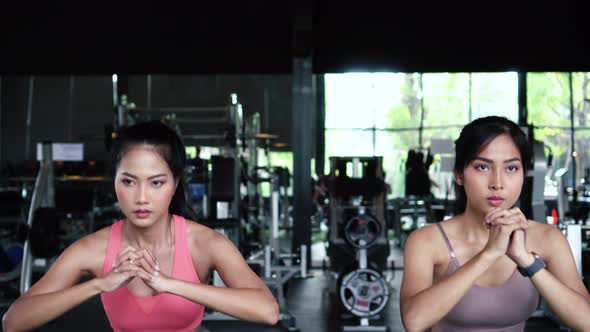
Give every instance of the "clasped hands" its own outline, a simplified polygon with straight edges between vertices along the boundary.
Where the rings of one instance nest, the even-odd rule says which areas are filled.
[[[138,249],[132,246],[128,246],[121,251],[113,262],[111,271],[101,279],[100,289],[107,292],[112,291],[129,283],[133,278],[138,277],[147,285],[159,293],[168,291],[167,285],[171,279],[161,273],[156,256],[148,248]]]
[[[484,249],[491,253],[496,259],[506,255],[516,264],[520,267],[525,267],[530,265],[534,260],[532,254],[527,250],[525,234],[529,223],[527,219],[519,208],[515,207],[511,209],[496,208],[485,215],[484,223],[490,230],[489,239]]]

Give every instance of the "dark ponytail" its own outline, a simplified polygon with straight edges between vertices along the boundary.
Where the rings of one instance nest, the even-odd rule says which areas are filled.
[[[133,146],[143,144],[153,146],[155,150],[161,155],[168,165],[175,179],[178,183],[170,204],[169,209],[170,213],[182,216],[187,219],[196,220],[196,214],[192,208],[187,204],[187,196],[185,178],[184,174],[186,163],[186,151],[181,139],[175,131],[162,122],[157,120],[153,120],[139,123],[129,127],[125,128],[118,132],[113,144],[112,161],[113,179],[120,162],[125,153]]]
[[[462,175],[464,170],[493,139],[502,134],[509,134],[520,153],[521,160],[523,164],[523,170],[526,174],[528,162],[531,156],[530,149],[526,136],[522,130],[513,122],[505,117],[493,116],[489,116],[477,119],[466,125],[462,130],[459,137],[455,142],[455,155],[454,173],[458,175]],[[461,214],[466,210],[467,199],[464,187],[454,183],[456,199],[455,202],[455,214]]]
[[[184,178],[179,180],[177,187],[170,204],[169,208],[169,212],[183,217],[190,220],[197,220],[197,215],[195,211],[187,203],[187,192],[185,188],[185,182]]]

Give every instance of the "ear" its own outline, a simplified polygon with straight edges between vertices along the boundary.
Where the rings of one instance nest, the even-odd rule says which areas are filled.
[[[463,176],[462,174],[454,173],[454,178],[457,185],[462,186],[463,184]]]

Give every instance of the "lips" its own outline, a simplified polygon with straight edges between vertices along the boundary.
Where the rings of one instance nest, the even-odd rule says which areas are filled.
[[[495,207],[500,206],[504,201],[505,200],[501,197],[497,196],[492,196],[487,198],[489,204]]]
[[[147,210],[136,210],[133,212],[137,218],[148,218],[151,213],[151,211]]]

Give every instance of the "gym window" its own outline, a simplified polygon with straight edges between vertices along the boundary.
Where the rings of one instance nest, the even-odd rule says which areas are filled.
[[[392,189],[389,197],[403,197],[405,190],[405,160],[409,149],[424,149],[430,146],[431,138],[456,139],[461,128],[471,120],[492,114],[505,116],[516,122],[518,118],[518,75],[514,72],[498,73],[350,73],[325,75],[325,138],[326,173],[330,156],[383,156],[386,179]],[[453,198],[451,183],[452,173],[441,170],[442,160],[450,156],[437,155],[430,171],[433,181],[438,184],[432,189],[435,196]]]
[[[574,180],[577,185],[588,181],[587,169],[590,165],[590,100],[590,73],[586,72],[571,73],[572,94],[570,94],[570,74],[561,72],[548,72],[544,73],[527,73],[527,89],[528,123],[532,123],[536,127],[535,138],[544,142],[547,148],[553,155],[553,164],[547,175],[546,188],[546,196],[555,195],[555,179],[552,173],[561,168],[567,168],[569,173],[565,175],[567,184],[571,186]],[[576,166],[575,179],[572,175],[573,171],[573,164],[572,151],[576,152],[575,162]],[[573,127],[574,146],[572,150],[572,127]]]

